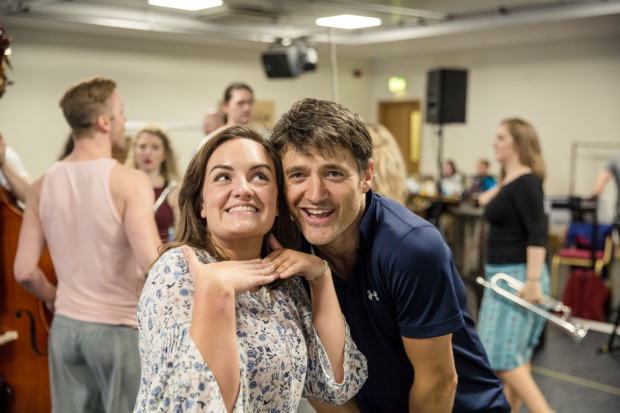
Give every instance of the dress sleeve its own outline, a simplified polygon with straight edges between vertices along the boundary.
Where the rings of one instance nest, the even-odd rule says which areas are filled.
[[[135,412],[214,413],[226,413],[226,409],[216,380],[189,334],[191,323],[194,289],[186,262],[179,251],[171,250],[158,261],[151,270],[141,297],[138,312],[142,376]],[[233,413],[244,412],[241,389]]]
[[[527,246],[533,246],[546,247],[547,237],[547,231],[546,218],[544,208],[544,197],[542,185],[539,178],[533,175],[522,178],[518,191],[513,191],[513,197],[515,206],[521,222],[523,224],[527,234]]]
[[[297,308],[306,342],[308,357],[306,371],[306,380],[303,393],[303,397],[312,399],[332,405],[341,405],[358,393],[368,376],[367,360],[357,348],[351,336],[349,327],[345,319],[346,336],[344,350],[345,355],[344,364],[344,379],[342,383],[336,383],[332,367],[325,349],[312,323],[312,311],[310,299],[299,278],[295,276],[289,282],[285,284],[289,294]]]
[[[458,274],[453,274],[452,257],[448,247],[435,227],[429,226],[421,226],[413,229],[400,239],[382,264],[386,278],[385,284],[395,306],[396,319],[402,336],[409,338],[426,339],[451,334],[465,325],[455,288],[453,278]]]

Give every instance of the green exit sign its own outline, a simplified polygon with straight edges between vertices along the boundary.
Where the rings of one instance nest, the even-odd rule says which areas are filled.
[[[389,91],[393,93],[404,92],[406,89],[406,80],[402,77],[391,77],[388,82],[388,87]]]

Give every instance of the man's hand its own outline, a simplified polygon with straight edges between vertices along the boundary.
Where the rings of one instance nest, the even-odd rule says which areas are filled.
[[[189,266],[189,270],[197,290],[211,281],[234,288],[235,295],[242,294],[253,288],[270,283],[276,279],[275,269],[272,263],[261,263],[260,259],[244,261],[225,261],[207,264],[202,264],[198,259],[195,252],[188,246],[183,246],[181,250]]]

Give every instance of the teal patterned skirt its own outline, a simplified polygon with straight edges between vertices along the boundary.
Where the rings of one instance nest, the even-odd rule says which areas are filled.
[[[491,365],[494,370],[504,371],[511,370],[524,364],[531,360],[533,351],[537,344],[546,319],[485,287],[478,319],[477,330]],[[504,273],[520,281],[525,282],[526,276],[526,264],[487,265],[485,267],[485,277],[488,282],[494,274]],[[548,268],[545,263],[543,268],[541,280],[544,295],[549,295],[550,283]],[[506,287],[504,280],[500,280],[498,285],[505,288],[509,291],[515,291]]]

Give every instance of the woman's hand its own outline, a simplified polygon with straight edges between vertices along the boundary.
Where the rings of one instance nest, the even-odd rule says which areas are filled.
[[[521,298],[531,304],[542,304],[544,295],[543,294],[542,287],[540,281],[526,280],[522,289],[522,290],[516,293],[517,297]]]
[[[282,247],[273,235],[270,235],[269,244],[274,251],[263,259],[263,263],[270,263],[275,267],[275,271],[278,277],[284,279],[296,274],[309,280],[313,280],[319,276],[325,267],[325,263],[322,259],[312,255],[288,249]]]
[[[225,261],[206,264],[200,263],[193,249],[184,245],[181,249],[185,259],[188,263],[191,276],[198,290],[200,285],[207,285],[212,282],[222,286],[227,286],[233,288],[236,295],[242,294],[253,288],[267,284],[273,281],[277,278],[274,265],[268,262],[263,264],[260,259],[244,261]]]

